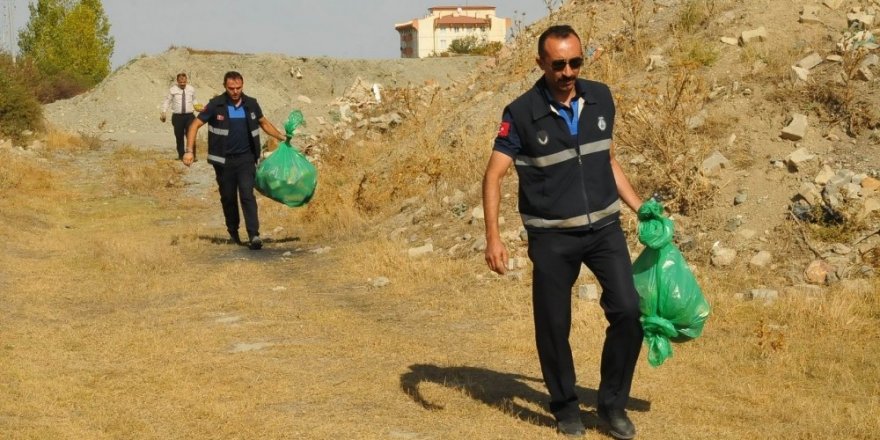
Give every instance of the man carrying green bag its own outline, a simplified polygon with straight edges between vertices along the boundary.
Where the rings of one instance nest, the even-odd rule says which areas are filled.
[[[671,342],[681,342],[699,337],[710,312],[710,308],[694,276],[680,252],[672,242],[674,229],[672,221],[663,215],[663,206],[653,198],[643,203],[638,211],[639,225],[639,240],[646,247],[633,264],[634,282],[639,295],[645,341],[648,346],[648,360],[650,365],[656,367],[672,356]]]
[[[271,199],[292,207],[299,207],[309,202],[315,192],[317,181],[317,170],[300,151],[291,145],[290,141],[296,129],[303,121],[303,114],[298,110],[293,110],[284,125],[287,136],[287,140],[279,144],[277,149],[269,157],[262,161],[256,173],[255,187],[258,192]]]

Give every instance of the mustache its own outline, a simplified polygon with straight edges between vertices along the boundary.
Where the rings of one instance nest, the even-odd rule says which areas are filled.
[[[574,76],[566,76],[564,75],[560,77],[559,81],[562,82],[575,80],[578,77]]]

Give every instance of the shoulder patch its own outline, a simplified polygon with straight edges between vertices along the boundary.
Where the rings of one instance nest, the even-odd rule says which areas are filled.
[[[499,128],[497,136],[500,137],[508,137],[510,129],[510,122],[508,121],[502,121],[499,127]]]

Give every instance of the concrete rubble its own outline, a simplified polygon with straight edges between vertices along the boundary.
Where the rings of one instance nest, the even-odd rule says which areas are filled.
[[[782,131],[780,136],[784,139],[796,141],[803,139],[806,134],[808,123],[807,116],[799,113],[795,113],[791,115],[791,119],[787,126]]]

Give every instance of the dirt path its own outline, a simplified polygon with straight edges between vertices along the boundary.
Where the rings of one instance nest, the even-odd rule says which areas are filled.
[[[159,191],[155,197],[120,192],[112,153],[97,151],[71,157],[67,167],[59,169],[67,188],[22,240],[12,237],[13,253],[5,255],[6,279],[15,280],[2,299],[5,311],[0,327],[6,344],[0,368],[9,379],[0,387],[9,398],[0,406],[0,430],[6,438],[289,438],[459,438],[472,428],[436,419],[405,391],[416,392],[423,381],[443,381],[467,371],[457,367],[444,370],[444,361],[470,351],[466,341],[492,329],[492,317],[450,319],[442,306],[449,298],[425,305],[424,297],[379,296],[376,289],[333,268],[346,268],[345,247],[319,255],[309,250],[326,246],[295,235],[274,234],[260,252],[224,243],[221,216],[212,189],[199,182],[181,191]],[[498,432],[509,432],[542,432],[541,427],[522,421]],[[201,183],[210,168],[198,165],[189,171]],[[486,378],[507,373],[474,369]],[[540,397],[539,384],[532,379],[532,395]],[[483,405],[461,395],[467,406]],[[475,363],[482,355],[478,351],[469,353]],[[504,396],[486,397],[500,405]],[[512,371],[524,371],[523,365],[514,365]],[[527,414],[541,414],[535,406]],[[203,197],[189,197],[200,190]]]
[[[14,439],[194,438],[373,439],[553,438],[554,434],[532,342],[528,282],[481,276],[486,271],[466,260],[408,259],[404,253],[378,242],[317,242],[290,224],[277,230],[277,217],[267,216],[267,228],[273,232],[259,253],[225,243],[220,211],[212,187],[154,188],[142,193],[126,190],[120,169],[135,168],[136,159],[165,163],[167,152],[144,150],[136,154],[100,150],[52,159],[55,180],[64,187],[44,190],[40,199],[2,200],[5,225],[16,221],[17,234],[4,229],[6,251],[0,256],[0,394],[0,437]],[[849,438],[870,438],[876,427],[876,372],[880,367],[873,350],[849,351],[838,342],[856,336],[876,341],[875,305],[856,310],[851,298],[861,292],[845,292],[811,305],[792,299],[768,306],[737,301],[722,285],[715,285],[709,293],[716,312],[704,338],[675,348],[676,357],[660,369],[651,369],[641,360],[629,408],[643,438],[790,438],[794,414],[844,410],[849,417],[797,421],[797,432],[822,437],[837,433]],[[598,303],[574,300],[572,337],[585,422],[606,438],[594,415],[597,369],[604,324]],[[367,275],[387,274],[392,284],[373,288]],[[810,349],[777,352],[776,344]],[[844,375],[855,364],[865,375]],[[785,388],[754,384],[788,382]],[[197,166],[188,173],[208,173]]]

